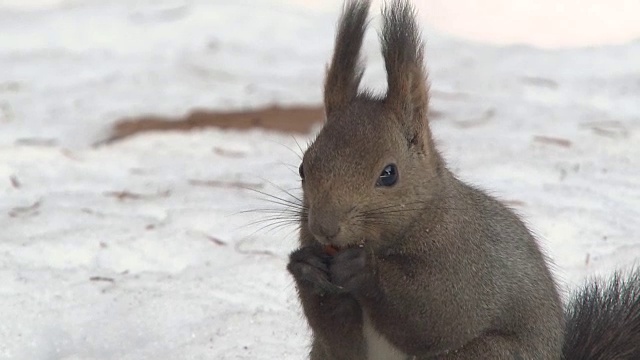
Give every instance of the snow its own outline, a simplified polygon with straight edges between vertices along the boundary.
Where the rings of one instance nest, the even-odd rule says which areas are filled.
[[[430,24],[448,33],[469,39],[496,44],[511,44],[523,42],[546,48],[558,48],[570,46],[590,46],[612,44],[622,44],[640,37],[640,24],[637,20],[637,15],[640,11],[640,3],[634,0],[587,1],[579,0],[485,0],[481,1],[469,0],[430,0],[415,2]]]
[[[268,214],[246,210],[279,207],[259,192],[286,197],[285,189],[297,194],[298,144],[305,145],[313,137],[261,131],[206,130],[181,133],[149,133],[106,146],[90,146],[107,137],[109,127],[119,118],[144,114],[179,116],[194,108],[238,109],[269,104],[320,104],[323,71],[331,50],[338,1],[130,1],[0,0],[0,228],[0,359],[301,359],[307,350],[308,334],[291,279],[285,271],[287,255],[296,245],[295,228],[260,223]],[[569,292],[591,275],[631,268],[640,256],[640,41],[576,48],[541,49],[525,45],[497,46],[455,38],[425,25],[432,92],[433,131],[451,167],[465,179],[507,201],[525,217],[549,255],[562,288]],[[369,67],[363,81],[373,89],[384,90],[384,73],[373,30],[364,45]]]

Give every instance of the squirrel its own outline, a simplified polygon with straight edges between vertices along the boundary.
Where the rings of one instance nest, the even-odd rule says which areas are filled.
[[[346,2],[338,26],[333,56],[326,74],[324,88],[325,124],[303,155],[299,170],[303,194],[298,214],[300,247],[290,254],[287,269],[293,277],[304,314],[312,332],[310,360],[481,359],[578,359],[585,360],[640,359],[640,270],[616,274],[607,282],[591,282],[565,308],[545,257],[532,233],[512,210],[488,194],[459,180],[447,167],[432,138],[428,120],[429,87],[423,62],[424,50],[413,7],[405,0],[395,0],[383,8],[383,28],[380,35],[388,85],[386,94],[377,96],[358,87],[364,71],[359,58],[370,6],[369,1],[353,0]]]

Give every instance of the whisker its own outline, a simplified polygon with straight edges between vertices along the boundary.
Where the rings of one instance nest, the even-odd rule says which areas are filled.
[[[259,178],[263,181],[269,184],[279,190],[283,192],[294,199],[302,203],[302,199],[295,195],[291,193],[292,188],[288,190],[282,187],[267,179],[261,178]]]
[[[292,216],[277,214],[273,215],[271,215],[252,221],[246,225],[253,225],[257,223],[261,223],[269,221],[280,220],[288,220],[294,222],[298,222],[300,217],[296,216]]]
[[[267,234],[271,234],[280,230],[288,226],[292,226],[291,224],[283,223],[279,223],[281,224],[277,224],[277,225],[267,229],[266,232]]]
[[[292,134],[291,136],[298,147],[298,150],[299,148],[301,154],[305,153],[304,152],[304,151],[297,140]],[[298,154],[299,157],[302,162],[302,156]],[[307,146],[308,148],[308,145]]]
[[[260,190],[254,189],[250,190],[253,191],[257,193],[267,197],[268,198],[263,198],[262,200],[281,205],[286,206],[303,206],[301,200],[294,196],[288,193],[287,194],[293,197],[296,201],[290,200],[277,196],[270,194]]]
[[[372,210],[364,211],[360,213],[370,215],[382,214],[386,214],[399,213],[408,211],[423,210],[433,209],[442,210],[467,210],[470,208],[461,208],[442,206],[432,205],[427,202],[421,203],[417,202],[412,204],[407,204],[395,206],[390,206],[382,208],[376,208]],[[421,205],[419,206],[408,206],[406,205]],[[392,209],[395,207],[401,207],[397,209]]]
[[[290,222],[291,221],[284,220],[281,220],[273,222],[260,227],[253,233],[263,232],[266,228],[267,231],[272,231],[274,230],[269,230],[269,228],[277,227],[285,225],[290,225],[295,226],[295,224]]]
[[[374,230],[375,229],[371,229],[369,226],[365,226],[364,224],[359,224],[356,226],[358,230],[365,234],[365,236],[369,236],[374,237],[377,235]]]
[[[292,164],[282,162],[278,162],[278,164],[283,166],[293,175],[298,176],[298,167]]]
[[[424,201],[416,201],[412,202],[406,203],[387,205],[388,206],[375,206],[375,204],[372,205],[373,208],[374,206],[376,210],[382,210],[399,207],[402,208],[408,206],[419,204],[421,205],[427,203]]]
[[[274,140],[267,140],[270,142],[281,146],[287,149],[293,153],[295,155],[300,158],[300,154],[290,147],[282,143],[278,142]],[[295,142],[295,137],[294,140]],[[296,142],[297,144],[297,141]],[[299,148],[299,145],[298,146]]]
[[[287,231],[287,236],[290,236],[300,229],[301,223],[301,217],[307,216],[309,210],[304,204],[301,197],[292,192],[297,189],[286,189],[266,179],[261,179],[267,183],[279,190],[282,194],[274,194],[261,190],[249,189],[260,196],[260,200],[275,205],[273,206],[267,206],[251,209],[241,210],[238,214],[257,214],[261,215],[259,219],[248,222],[245,226],[256,228],[252,233],[252,236],[258,233],[267,234],[273,233],[288,228],[292,229]]]
[[[285,207],[283,208],[258,208],[254,209],[242,210],[236,213],[237,214],[258,213],[262,213],[273,214],[273,213],[298,215],[298,214],[307,212],[305,208],[293,208]]]
[[[296,231],[296,228],[300,228],[300,224],[296,221],[278,220],[280,221],[271,221],[264,225],[251,232],[248,236],[254,236],[258,233],[262,234],[267,233],[269,234],[288,224],[294,229],[288,232],[286,236],[291,236],[292,233]],[[244,226],[253,226],[258,224],[262,222],[252,223]]]

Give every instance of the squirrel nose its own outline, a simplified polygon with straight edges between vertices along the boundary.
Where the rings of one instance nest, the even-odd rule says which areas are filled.
[[[330,242],[337,237],[341,230],[339,218],[335,212],[324,212],[320,213],[316,212],[310,212],[309,217],[309,228],[312,234],[321,242]]]

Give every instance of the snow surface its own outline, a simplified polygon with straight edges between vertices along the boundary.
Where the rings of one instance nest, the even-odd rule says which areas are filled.
[[[258,191],[285,197],[284,189],[296,193],[299,149],[312,137],[258,131],[241,132],[216,130],[147,134],[107,146],[91,147],[108,136],[108,129],[118,118],[143,114],[181,115],[194,108],[235,109],[271,104],[320,104],[323,71],[331,50],[339,5],[308,1],[158,1],[146,0],[124,1],[0,0],[0,301],[0,359],[301,359],[308,347],[308,331],[301,314],[291,278],[285,272],[287,255],[296,245],[294,227],[261,229],[266,213],[241,211],[273,207]],[[630,268],[640,255],[640,40],[614,46],[545,50],[522,45],[497,47],[455,39],[425,27],[432,86],[433,130],[450,165],[466,180],[487,189],[508,202],[525,217],[554,262],[559,282],[569,292],[590,276]],[[375,33],[370,32],[365,47],[369,66],[363,82],[376,90],[384,89],[384,75]]]

